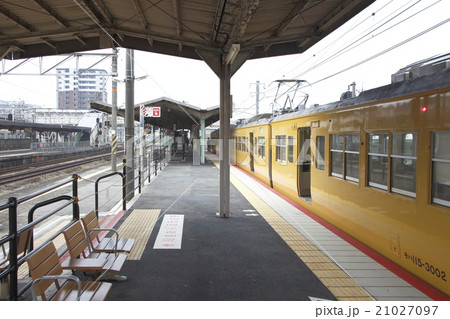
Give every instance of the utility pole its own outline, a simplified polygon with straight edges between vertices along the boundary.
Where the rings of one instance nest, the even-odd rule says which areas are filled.
[[[255,105],[256,111],[256,115],[260,114],[259,113],[259,103],[260,97],[259,99],[260,91],[260,81],[256,81],[256,83],[251,83],[250,85],[254,84],[255,86],[256,84],[256,93],[255,91],[256,98]]]
[[[256,115],[260,114],[259,113],[259,86],[260,82],[258,81],[256,81],[256,104],[255,102],[256,108]]]
[[[112,85],[112,125],[111,148],[111,169],[114,173],[116,171],[117,161],[116,155],[117,153],[117,81],[113,78],[116,78],[118,74],[117,71],[117,57],[118,49],[113,47],[114,54],[112,58],[112,78],[113,76]]]
[[[126,77],[125,81],[126,91],[125,127],[125,142],[126,162],[126,166],[127,186],[126,184],[127,201],[131,200],[134,196],[134,177],[135,173],[134,160],[134,51],[131,49],[126,49]]]

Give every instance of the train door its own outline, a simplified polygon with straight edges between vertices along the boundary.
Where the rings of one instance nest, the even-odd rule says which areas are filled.
[[[302,127],[298,129],[298,134],[297,139],[298,143],[297,170],[298,171],[297,176],[298,176],[297,180],[298,196],[306,199],[310,198],[311,194],[310,190],[311,180],[310,174],[311,168],[311,152],[310,148],[311,134],[311,127]]]
[[[250,146],[249,145],[250,161],[250,168],[253,173],[254,169],[254,145],[253,132],[251,132],[249,136]]]

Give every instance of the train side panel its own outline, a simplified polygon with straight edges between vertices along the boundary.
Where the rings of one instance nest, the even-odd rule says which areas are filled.
[[[450,296],[450,256],[449,252],[450,240],[450,209],[447,203],[432,200],[432,190],[439,184],[433,183],[434,152],[437,137],[449,148],[450,139],[445,140],[450,130],[450,92],[448,88],[399,98],[300,117],[271,122],[273,188],[285,195],[443,292]],[[443,190],[448,192],[449,170],[439,170]],[[310,196],[301,196],[302,180],[310,184]],[[301,133],[310,131],[309,153],[302,148],[308,146],[301,138]],[[310,173],[302,175],[301,165],[310,160]],[[294,153],[294,160],[289,156]]]
[[[269,147],[270,143],[269,134],[269,125],[262,125],[260,126],[255,126],[236,131],[232,135],[236,149],[236,165],[265,183],[270,186],[269,171]]]

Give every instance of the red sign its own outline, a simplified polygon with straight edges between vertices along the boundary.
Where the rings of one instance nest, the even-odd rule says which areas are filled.
[[[153,107],[141,106],[141,107],[143,114],[144,117],[161,117],[161,108],[159,107]]]

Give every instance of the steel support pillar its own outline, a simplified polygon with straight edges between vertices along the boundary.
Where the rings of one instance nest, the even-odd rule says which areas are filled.
[[[205,123],[205,119],[201,119],[200,122],[201,138],[200,147],[200,151],[201,155],[200,160],[201,164],[204,164],[205,162],[205,152],[206,136]]]
[[[126,88],[125,119],[125,141],[126,163],[126,169],[127,183],[126,185],[127,201],[131,200],[134,196],[134,177],[135,173],[134,156],[134,86],[134,51],[130,49],[126,49],[126,75],[125,84]]]
[[[219,217],[229,217],[230,209],[230,149],[229,145],[230,135],[231,100],[230,88],[231,74],[230,70],[231,70],[230,64],[226,63],[223,63],[221,68],[220,83],[220,113],[219,150],[220,160],[219,158],[220,166],[220,204]]]
[[[111,148],[111,170],[116,173],[117,161],[117,105],[117,83],[113,78],[112,85],[112,105],[111,109],[112,115],[112,121]],[[117,77],[117,49],[114,49],[115,56],[114,54],[112,61],[112,71],[113,77]]]

